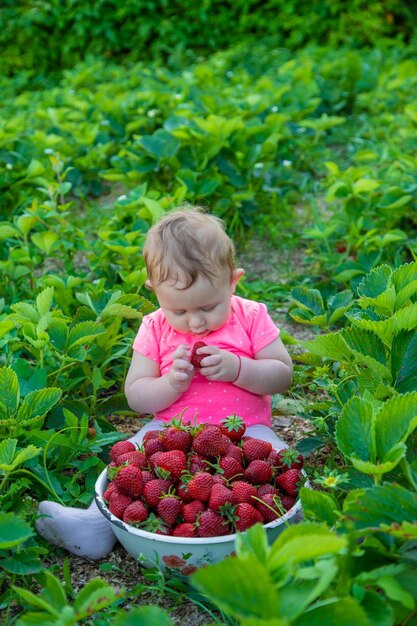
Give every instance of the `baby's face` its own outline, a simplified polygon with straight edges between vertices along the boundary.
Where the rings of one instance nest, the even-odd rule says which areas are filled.
[[[243,272],[237,269],[232,279],[228,273],[215,278],[212,282],[203,278],[198,279],[196,283],[184,290],[181,283],[164,282],[154,288],[160,305],[168,322],[175,330],[186,334],[191,333],[197,336],[203,337],[224,325],[231,314],[231,299],[238,281]]]

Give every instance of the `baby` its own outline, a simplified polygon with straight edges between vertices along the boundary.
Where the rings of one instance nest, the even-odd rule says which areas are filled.
[[[125,393],[130,407],[141,414],[153,414],[154,418],[130,440],[139,444],[148,430],[162,429],[165,423],[186,409],[184,421],[214,424],[235,413],[242,417],[247,428],[246,434],[272,443],[275,448],[282,449],[286,445],[272,430],[270,395],[286,390],[292,382],[292,361],[279,336],[279,330],[269,316],[265,305],[236,296],[234,290],[245,271],[236,267],[234,246],[219,219],[196,208],[190,208],[171,212],[149,230],[144,249],[144,257],[148,275],[147,287],[154,291],[160,306],[158,310],[144,317],[133,345],[133,355],[125,383]],[[87,510],[66,507],[47,501],[40,504],[39,513],[43,516],[36,521],[37,531],[50,542],[63,547],[75,554],[94,560],[104,558],[111,550],[116,540],[109,523],[98,510],[94,501]],[[200,368],[196,369],[191,362],[192,346],[199,341],[206,343],[196,353],[203,356]]]

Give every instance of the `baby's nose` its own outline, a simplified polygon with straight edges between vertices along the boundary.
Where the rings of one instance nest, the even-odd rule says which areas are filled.
[[[198,314],[192,314],[189,318],[189,327],[192,329],[198,330],[200,328],[204,325],[204,320],[202,316]]]

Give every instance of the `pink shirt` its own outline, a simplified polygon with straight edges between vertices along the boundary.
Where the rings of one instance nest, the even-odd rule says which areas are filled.
[[[261,396],[245,390],[229,382],[209,381],[197,371],[188,390],[182,394],[176,402],[160,412],[155,413],[155,419],[167,421],[187,408],[183,420],[194,422],[195,413],[197,423],[210,423],[219,424],[222,419],[234,413],[242,417],[247,425],[261,424],[272,427],[270,395]],[[214,345],[243,357],[253,358],[255,354],[267,346],[279,336],[279,330],[269,316],[265,305],[236,296],[232,296],[232,312],[227,322],[219,329],[204,337],[203,341],[209,345]],[[159,364],[161,376],[167,374],[172,366],[172,354],[181,343],[192,345],[199,339],[191,334],[185,334],[175,330],[169,325],[161,309],[144,316],[133,344],[133,349]]]

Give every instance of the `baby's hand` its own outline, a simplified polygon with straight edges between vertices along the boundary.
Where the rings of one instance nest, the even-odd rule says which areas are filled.
[[[240,365],[240,361],[237,355],[226,350],[219,349],[217,346],[206,346],[200,349],[202,353],[210,355],[202,359],[200,373],[209,380],[228,382],[234,381],[238,373]]]
[[[174,390],[178,392],[183,392],[188,389],[194,376],[195,372],[190,360],[190,346],[184,344],[180,344],[173,354],[173,362],[172,367],[168,375],[168,379],[169,383]]]

